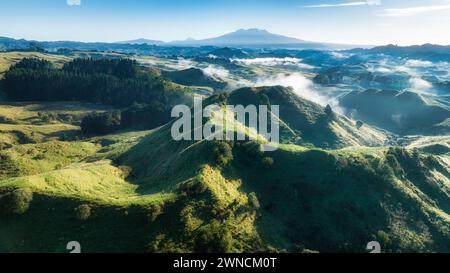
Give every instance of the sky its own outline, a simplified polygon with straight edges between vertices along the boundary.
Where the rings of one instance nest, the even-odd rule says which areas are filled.
[[[125,0],[0,0],[0,36],[50,41],[59,40],[92,41],[114,42],[141,38],[168,41],[190,38],[201,39],[219,36],[243,28],[260,28],[275,33],[310,41],[325,42],[359,45],[373,45],[392,44],[405,45],[429,43],[450,45],[450,0],[284,0]]]

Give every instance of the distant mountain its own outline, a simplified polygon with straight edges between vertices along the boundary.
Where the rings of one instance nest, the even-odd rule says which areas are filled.
[[[156,45],[161,45],[165,43],[164,41],[156,40],[151,40],[143,38],[138,39],[126,41],[121,41],[116,43],[123,44],[139,44]]]
[[[29,49],[30,47],[30,41],[29,41],[22,39],[19,40],[6,37],[0,37],[0,51],[4,50],[8,50],[12,48],[20,50],[25,49]]]
[[[227,47],[250,48],[268,48],[313,49],[348,49],[358,47],[358,46],[335,44],[313,42],[271,33],[266,30],[253,28],[251,29],[242,29],[218,37],[198,40],[190,38],[185,40],[179,41],[166,42],[142,38],[131,40],[112,43],[96,42],[58,41],[44,41],[18,40],[4,37],[0,37],[0,50],[28,50],[35,46],[39,46],[48,51],[56,51],[60,49],[81,50],[115,51],[133,53],[147,53],[153,49],[152,47],[158,46],[167,48],[172,47],[175,51],[177,47],[199,47],[204,46]]]
[[[51,52],[62,52],[66,53],[72,51],[112,51],[124,53],[138,53],[147,54],[156,46],[145,44],[121,44],[117,43],[95,42],[62,41],[39,41],[20,39],[20,40],[4,37],[0,37],[0,51],[20,50],[27,51],[41,51],[43,50]]]
[[[200,40],[196,40],[184,41],[187,43],[199,44],[218,45],[247,45],[270,44],[289,44],[308,43],[305,41],[294,38],[289,37],[271,33],[265,30],[257,29],[241,29],[218,37]]]
[[[331,45],[307,41],[285,36],[271,33],[266,30],[251,28],[253,29],[242,29],[218,37],[199,40],[195,40],[175,41],[169,44],[180,45],[187,45],[196,46],[200,45],[223,46],[246,47],[285,47],[308,48],[329,48]]]

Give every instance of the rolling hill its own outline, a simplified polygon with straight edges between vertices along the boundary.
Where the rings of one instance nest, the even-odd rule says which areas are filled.
[[[423,134],[427,135],[440,134],[448,134],[450,130],[446,121],[450,118],[450,111],[444,106],[431,102],[415,92],[406,91],[384,90],[369,89],[361,92],[354,91],[340,98],[340,102],[343,107],[356,118],[398,134],[405,135]]]
[[[329,110],[317,104],[297,96],[291,89],[279,86],[274,87],[248,88],[244,88],[236,90],[228,97],[227,102],[232,105],[242,104],[247,105],[251,104],[255,105],[266,104],[270,105],[272,104],[280,106],[281,132],[281,139],[286,143],[293,143],[303,145],[312,145],[317,147],[330,148],[340,148],[348,146],[381,146],[389,142],[389,136],[384,132],[366,125],[358,129],[354,122],[343,116],[337,114],[330,108]]]
[[[203,86],[210,87],[216,90],[220,90],[226,87],[227,83],[219,79],[215,79],[214,77],[207,75],[201,69],[195,68],[189,68],[184,70],[172,71],[161,71],[161,75],[175,83],[184,85],[189,86]]]
[[[11,174],[0,180],[0,252],[65,252],[66,242],[78,240],[84,252],[247,252],[269,251],[310,252],[364,252],[368,241],[379,240],[385,252],[450,252],[450,209],[449,205],[450,161],[446,155],[436,156],[421,152],[415,148],[357,147],[336,136],[330,123],[343,119],[335,114],[331,121],[323,122],[329,112],[316,104],[292,97],[291,90],[279,87],[253,89],[240,89],[227,96],[214,96],[207,103],[223,102],[247,104],[264,99],[265,103],[284,105],[280,116],[287,130],[305,134],[312,130],[319,130],[325,139],[340,139],[341,148],[327,150],[299,145],[291,142],[293,133],[282,133],[283,143],[276,152],[260,152],[258,143],[253,141],[228,142],[218,141],[174,141],[171,137],[171,123],[151,131],[121,133],[69,142],[54,140],[53,145],[59,145],[58,155],[51,154],[43,147],[48,144],[39,142],[20,148],[34,151],[38,156],[28,155],[30,162],[58,160],[61,156],[70,158],[64,165],[39,169],[39,163],[29,176]],[[24,166],[15,164],[19,159],[13,151],[8,151],[10,165],[0,165],[1,171]],[[364,139],[355,137],[356,144]],[[35,232],[28,233],[30,224]]]

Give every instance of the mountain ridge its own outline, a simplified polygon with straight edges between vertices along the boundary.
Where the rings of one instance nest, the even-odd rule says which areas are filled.
[[[160,40],[156,40],[143,38],[139,38],[137,39],[129,40],[116,42],[116,43],[121,44],[139,44],[156,45],[160,45],[165,44],[165,42]]]
[[[271,33],[263,29],[252,28],[248,29],[242,29],[219,36],[215,37],[197,40],[175,41],[170,43],[184,44],[182,43],[193,44],[223,45],[229,45],[238,44],[242,45],[251,44],[266,44],[270,43],[275,44],[284,44],[307,43],[311,43],[311,42],[299,39],[281,35]]]
[[[203,39],[197,39],[189,38],[185,40],[177,40],[166,42],[160,40],[143,38],[113,42],[90,42],[68,41],[40,41],[21,39],[16,39],[5,37],[0,37],[0,50],[21,49],[25,49],[30,48],[31,44],[38,45],[45,48],[49,47],[64,48],[74,48],[78,49],[95,48],[96,45],[102,49],[108,46],[122,47],[128,45],[136,47],[139,46],[193,46],[217,46],[222,47],[226,46],[235,47],[264,48],[287,48],[310,49],[350,49],[358,47],[357,45],[349,45],[317,42],[304,40],[273,33],[263,29],[253,28],[248,29],[242,29],[215,37]]]

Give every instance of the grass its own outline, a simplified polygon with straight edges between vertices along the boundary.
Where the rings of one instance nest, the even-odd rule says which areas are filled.
[[[450,136],[428,136],[424,137],[420,137],[412,142],[408,145],[408,148],[413,149],[418,149],[424,152],[437,155],[446,156],[450,156]]]
[[[130,183],[124,180],[123,173],[119,168],[112,166],[110,161],[99,161],[94,163],[83,163],[73,164],[62,169],[43,173],[38,175],[28,176],[3,180],[0,184],[2,188],[14,188],[18,187],[29,188],[35,192],[49,196],[70,198],[74,198],[90,202],[107,205],[124,206],[128,206],[132,204],[146,204],[157,201],[165,200],[172,197],[170,194],[163,194],[143,195],[136,192],[138,186]]]
[[[355,146],[330,150],[311,148],[293,144],[281,144],[277,151],[260,154],[250,152],[243,143],[232,143],[233,160],[224,166],[217,166],[213,152],[215,143],[208,141],[173,141],[170,135],[171,123],[151,131],[133,132],[118,132],[113,135],[85,138],[81,141],[59,141],[51,138],[68,129],[60,126],[77,126],[55,121],[45,123],[35,111],[61,112],[82,115],[96,106],[76,104],[58,109],[58,105],[32,104],[0,107],[0,113],[19,124],[0,124],[2,130],[10,132],[17,130],[36,137],[36,143],[20,144],[16,141],[12,146],[0,152],[6,163],[0,165],[0,195],[6,191],[18,188],[29,188],[36,194],[29,211],[22,215],[0,216],[0,251],[41,251],[64,252],[64,242],[80,238],[87,251],[126,251],[183,252],[206,251],[252,252],[273,250],[294,252],[309,249],[325,252],[347,251],[364,252],[366,243],[385,233],[390,242],[382,246],[385,251],[440,251],[449,252],[450,208],[446,202],[450,188],[450,163],[447,156],[435,156],[412,151],[423,143],[417,143],[407,149]],[[92,206],[92,215],[82,222],[76,219],[74,209],[83,204]],[[265,165],[262,158],[273,158],[273,165]],[[32,222],[35,238],[30,238],[29,226]],[[241,123],[232,130],[245,131]],[[425,145],[443,140],[424,140]],[[1,132],[4,139],[11,136]]]
[[[18,170],[15,176],[31,175],[62,168],[72,163],[80,161],[86,157],[95,153],[99,147],[95,144],[84,142],[70,142],[51,141],[37,144],[14,145],[12,148],[0,151],[0,155],[4,158],[8,158],[9,162],[18,169]],[[0,171],[0,179],[5,178],[5,175]],[[8,173],[8,169],[3,169],[4,172]]]
[[[57,124],[35,125],[10,125],[0,124],[0,133],[8,135],[7,138],[12,139],[16,139],[18,143],[27,143],[40,142],[46,140],[52,140],[57,139],[64,134],[71,134],[76,131],[80,131],[80,128],[77,126],[66,124]]]
[[[94,111],[101,112],[113,109],[112,107],[90,103],[66,102],[51,102],[47,103],[0,103],[0,118],[8,123],[0,123],[0,146],[4,147],[20,144],[36,143],[74,136],[79,136],[81,131],[79,125],[83,117]]]
[[[27,103],[22,103],[12,102],[10,103],[0,103],[0,116],[11,119],[20,124],[33,124],[48,123],[48,120],[42,120],[42,116],[54,114],[55,118],[69,116],[73,117],[74,121],[93,111],[100,112],[116,109],[112,107],[94,103],[64,102]]]

